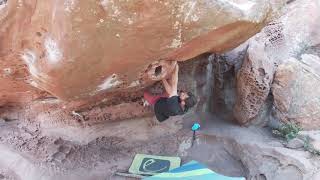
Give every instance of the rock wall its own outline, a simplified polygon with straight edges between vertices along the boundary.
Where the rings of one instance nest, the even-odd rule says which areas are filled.
[[[242,124],[246,124],[247,123],[259,114],[259,112],[268,96],[273,78],[275,70],[275,64],[273,59],[269,58],[265,51],[265,45],[259,43],[254,39],[250,44],[247,54],[241,68],[237,74],[236,90],[236,103],[234,109],[234,115],[238,122]]]
[[[59,126],[89,127],[101,123],[118,121],[151,116],[153,115],[152,108],[144,105],[143,100],[143,92],[148,91],[154,94],[162,94],[164,91],[163,85],[159,82],[138,92],[121,92],[104,96],[102,100],[99,97],[91,99],[89,105],[87,100],[79,101],[72,101],[68,103],[60,100],[54,97],[44,97],[36,99],[28,103],[23,107],[17,106],[4,106],[0,109],[1,117],[9,121],[21,119],[27,120],[32,122],[45,121],[50,127]],[[206,81],[211,75],[207,70],[209,59],[209,55],[204,55],[194,58],[190,61],[180,63],[179,82],[179,90],[183,90],[193,92],[199,99],[198,107],[194,110],[203,110],[210,99],[206,95],[210,94],[207,90],[210,85],[210,81]]]
[[[145,0],[117,1],[82,1],[74,0],[70,1],[54,0],[45,1],[27,0],[23,1],[15,0],[1,1],[0,10],[0,67],[2,68],[0,93],[1,117],[11,119],[25,118],[30,119],[51,119],[52,122],[67,121],[72,124],[87,124],[83,122],[89,119],[93,122],[109,121],[139,117],[149,115],[151,111],[142,106],[141,100],[143,89],[149,86],[170,74],[176,61],[185,61],[207,52],[222,52],[234,48],[258,32],[269,21],[277,16],[285,1],[237,1],[208,0],[200,2],[176,0],[172,1],[153,1]],[[207,60],[182,67],[180,79],[189,79],[180,85],[180,89],[193,89],[202,99],[198,111],[210,98],[204,98],[210,84],[210,79],[203,79],[203,73],[207,73]],[[188,83],[196,79],[197,83]],[[189,69],[194,74],[189,76]]]
[[[70,101],[81,99],[91,99],[97,96],[105,96],[120,91],[127,92],[134,91],[164,77],[172,71],[172,63],[164,60],[174,60],[183,61],[209,51],[220,52],[236,47],[259,31],[278,11],[285,1],[258,1],[236,1],[208,0],[200,2],[179,0],[171,1],[157,1],[137,0],[125,1],[67,1],[57,0],[41,1],[29,0],[23,1],[11,0],[3,1],[0,10],[0,49],[1,67],[5,70],[6,77],[0,77],[1,84],[5,84],[1,90],[3,103],[27,102],[41,96],[39,89],[49,93],[60,99]],[[18,98],[15,94],[21,93]]]
[[[234,115],[236,119],[240,124],[244,124],[256,121],[261,118],[266,119],[272,114],[267,114],[264,116],[259,116],[262,114],[270,111],[271,106],[266,103],[268,97],[272,96],[270,89],[273,81],[274,74],[277,70],[277,66],[283,64],[289,59],[301,59],[301,54],[304,54],[311,47],[313,47],[320,43],[319,38],[319,24],[320,16],[319,11],[320,5],[318,1],[314,0],[309,0],[302,3],[296,1],[290,2],[286,7],[283,15],[277,20],[272,22],[253,38],[249,40],[249,47],[246,58],[237,76],[237,91],[236,104],[234,108]],[[289,94],[291,90],[276,84],[280,91]],[[301,101],[307,101],[309,95],[305,94],[308,97],[302,96],[299,97]],[[300,92],[309,92],[306,86],[298,86],[304,89]],[[275,108],[279,105],[279,101],[276,99]],[[310,115],[314,113],[308,110],[306,113]],[[283,66],[279,70],[281,75],[283,71]],[[316,103],[311,106],[317,107],[317,103]],[[279,94],[275,94],[276,98],[278,98]]]
[[[291,59],[287,62],[279,66],[276,73],[274,82],[272,86],[272,93],[274,97],[275,111],[276,116],[284,122],[289,122],[298,124],[305,129],[318,129],[320,126],[320,109],[319,89],[320,77],[319,73],[320,67],[320,57],[310,54],[304,54],[300,61],[296,59]]]

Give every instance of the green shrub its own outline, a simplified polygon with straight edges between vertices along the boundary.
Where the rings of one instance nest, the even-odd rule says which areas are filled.
[[[309,137],[305,137],[303,141],[304,141],[304,149],[312,154],[320,156],[320,151],[314,148],[312,144],[310,143],[310,139]]]
[[[290,124],[285,124],[278,129],[275,129],[271,132],[274,132],[272,133],[283,138],[287,140],[285,141],[289,141],[297,137],[300,130],[301,132],[302,128],[297,125],[293,123],[288,123]],[[312,154],[320,156],[320,151],[314,148],[312,144],[310,142],[310,137],[305,137],[302,139],[304,143],[304,149]]]
[[[288,123],[283,125],[278,129],[273,130],[273,134],[277,135],[284,138],[288,141],[294,139],[302,129],[302,128],[297,125],[293,123]]]

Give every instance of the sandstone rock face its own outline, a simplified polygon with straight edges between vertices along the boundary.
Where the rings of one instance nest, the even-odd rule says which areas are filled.
[[[45,94],[41,93],[36,89],[29,85],[31,79],[19,54],[21,48],[22,42],[21,32],[25,29],[24,25],[28,24],[32,13],[30,9],[35,1],[20,1],[20,3],[17,1],[12,1],[2,0],[0,3],[0,65],[1,69],[0,82],[2,84],[0,88],[0,106],[11,103],[21,103],[30,101]]]
[[[267,55],[264,50],[265,48],[264,44],[260,44],[256,41],[251,43],[248,50],[248,54],[243,63],[241,68],[237,74],[237,80],[236,84],[237,88],[236,105],[235,103],[234,111],[235,117],[239,123],[244,124],[248,122],[253,118],[257,116],[269,93],[271,82],[272,84],[273,76],[275,69],[274,62]]]
[[[126,92],[121,92],[104,96],[103,99],[99,99],[99,97],[93,98],[89,101],[85,100],[81,101],[74,101],[67,103],[60,100],[54,97],[44,97],[33,100],[23,107],[17,106],[7,106],[0,108],[0,117],[9,121],[23,119],[35,122],[45,122],[47,128],[70,126],[87,128],[97,124],[110,123],[117,121],[140,118],[146,117],[154,115],[151,107],[147,107],[143,106],[143,91],[149,91],[153,94],[161,94],[165,91],[160,81],[152,86],[137,92],[130,93]],[[194,93],[199,98],[199,102],[197,106],[196,110],[202,110],[210,99],[208,96],[208,88],[212,81],[208,81],[211,75],[208,70],[208,55],[203,55],[188,61],[180,63],[179,82],[179,90],[189,91]],[[87,102],[91,102],[89,106]]]
[[[276,116],[284,122],[291,122],[296,123],[306,129],[316,129],[320,128],[320,100],[319,96],[320,76],[319,69],[320,71],[320,58],[317,56],[309,54],[304,54],[300,61],[296,59],[291,59],[287,62],[279,66],[277,70],[272,88],[272,93],[274,97],[274,104],[275,108]]]
[[[0,54],[1,62],[0,66],[4,69],[6,76],[0,78],[1,84],[7,84],[1,88],[1,94],[7,96],[2,101],[27,101],[41,96],[37,90],[26,85],[26,82],[35,87],[50,93],[56,97],[68,101],[78,99],[87,98],[105,93],[112,93],[120,91],[127,92],[138,89],[164,77],[171,72],[174,62],[169,62],[173,60],[184,61],[205,52],[221,52],[235,47],[259,31],[264,25],[278,10],[285,1],[231,1],[214,0],[199,1],[166,0],[162,1],[148,0],[115,1],[111,0],[87,1],[72,0],[64,1],[57,0],[41,1],[29,0],[25,1],[11,0],[9,1],[1,1],[0,16]],[[24,100],[13,95],[23,91]]]
[[[287,60],[292,57],[297,58],[310,46],[314,46],[320,42],[319,40],[320,26],[318,22],[320,19],[319,7],[320,8],[319,2],[315,0],[309,0],[301,4],[297,1],[291,2],[287,7],[283,16],[278,20],[271,23],[262,30],[262,31],[249,41],[249,47],[247,56],[237,76],[237,95],[236,104],[234,108],[234,115],[238,122],[242,124],[253,121],[262,112],[268,111],[265,102],[270,92],[271,85],[277,65],[284,63]],[[308,15],[304,14],[306,11]]]

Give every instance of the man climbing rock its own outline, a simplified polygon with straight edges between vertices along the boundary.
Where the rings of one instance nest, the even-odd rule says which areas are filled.
[[[162,82],[166,92],[165,94],[158,96],[154,96],[147,92],[144,93],[144,97],[147,102],[151,105],[154,105],[154,109],[155,115],[158,121],[162,122],[166,120],[171,116],[181,115],[185,113],[196,104],[197,101],[195,96],[190,92],[186,92],[182,91],[178,93],[177,87],[178,85],[178,77],[179,67],[177,63],[172,74],[170,78],[168,79],[163,79]]]

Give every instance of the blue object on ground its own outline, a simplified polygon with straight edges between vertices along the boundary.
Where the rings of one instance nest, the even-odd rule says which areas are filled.
[[[195,131],[200,129],[200,124],[198,123],[194,123],[192,127],[192,131]]]
[[[191,147],[193,147],[195,139],[196,139],[196,131],[200,129],[200,124],[198,123],[194,123],[191,129],[192,129],[193,135],[191,145]]]
[[[144,178],[144,180],[245,180],[245,178],[243,177],[229,177],[218,174],[213,171],[209,169],[205,166],[201,164],[196,161],[192,161],[178,168],[171,170],[171,171],[158,174],[151,177]]]

